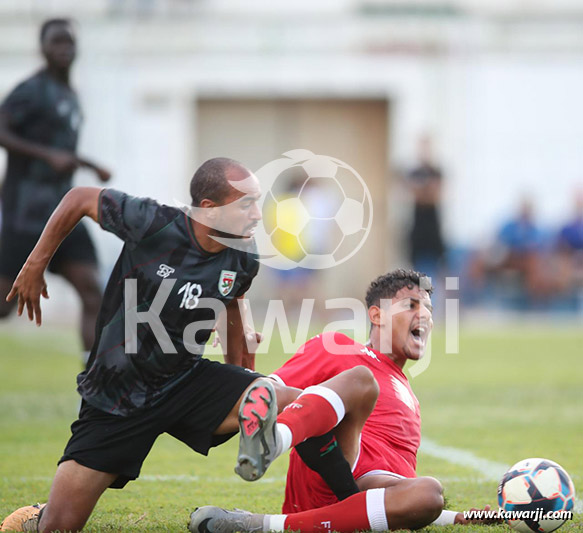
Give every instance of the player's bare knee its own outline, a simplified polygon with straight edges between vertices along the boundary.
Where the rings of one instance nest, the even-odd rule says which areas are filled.
[[[372,372],[369,368],[363,365],[359,365],[352,368],[346,372],[354,383],[358,383],[361,388],[363,388],[377,383]]]
[[[435,520],[440,515],[443,510],[444,505],[443,488],[440,482],[436,479],[432,477],[422,477],[417,479],[418,487],[419,501],[423,501],[423,506],[428,516],[429,523]]]
[[[388,522],[392,529],[408,529],[415,530],[425,527],[435,521],[442,512],[444,504],[442,486],[436,479],[429,477],[422,477],[413,479],[406,479],[390,488],[386,488],[385,499]]]
[[[372,371],[368,367],[362,366],[357,366],[349,370],[351,381],[354,385],[359,398],[366,404],[374,404],[374,403],[378,397],[380,389]]]

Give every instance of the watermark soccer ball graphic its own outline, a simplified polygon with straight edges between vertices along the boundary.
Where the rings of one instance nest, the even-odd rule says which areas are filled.
[[[319,269],[332,267],[349,259],[362,247],[371,229],[373,212],[370,193],[362,177],[351,166],[336,158],[315,154],[308,150],[299,149],[285,152],[282,158],[269,162],[255,173],[265,192],[262,202],[263,231],[255,235],[262,263],[275,268],[287,270],[296,267]]]
[[[258,203],[263,219],[256,229],[255,240],[260,262],[273,268],[287,270],[297,267],[320,269],[336,266],[356,254],[366,240],[371,229],[373,213],[371,196],[365,182],[355,169],[337,158],[315,154],[305,148],[285,152],[281,157],[262,166],[255,174],[263,191]],[[248,242],[239,238],[212,236],[215,240],[229,247],[248,251]],[[189,206],[176,202],[192,218],[208,224],[204,218],[204,208]],[[229,182],[231,186],[244,193],[248,193],[249,184],[242,180]],[[216,230],[231,232],[228,227],[223,227],[220,215],[215,220]],[[213,209],[220,211],[226,208],[221,206]]]

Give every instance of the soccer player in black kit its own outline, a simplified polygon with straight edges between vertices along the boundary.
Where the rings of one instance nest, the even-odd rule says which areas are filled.
[[[0,317],[7,317],[13,308],[5,299],[15,278],[38,239],[50,215],[72,185],[73,171],[82,165],[93,170],[101,181],[107,181],[110,175],[107,171],[77,156],[76,150],[82,115],[78,99],[69,82],[70,69],[76,55],[76,43],[72,24],[67,19],[50,19],[42,25],[40,38],[41,48],[46,64],[41,70],[18,85],[8,96],[0,107],[0,145],[8,149],[8,164],[2,192],[2,228],[0,238]],[[96,320],[101,298],[95,249],[85,226],[80,223],[65,240],[49,265],[50,270],[63,276],[75,289],[82,301],[82,319],[81,330],[84,350],[88,351],[93,343]]]
[[[6,519],[4,526],[36,531],[76,531],[82,529],[102,493],[108,488],[121,488],[138,476],[143,462],[160,433],[169,433],[203,455],[241,430],[237,474],[251,482],[260,477],[275,458],[290,447],[313,441],[318,456],[320,444],[310,437],[328,434],[337,426],[360,431],[376,400],[378,386],[369,369],[358,366],[306,391],[280,386],[254,372],[254,355],[248,351],[239,303],[258,271],[253,234],[261,215],[257,203],[261,195],[258,179],[237,161],[220,158],[207,161],[196,171],[191,182],[192,212],[187,212],[110,189],[76,188],[67,193],[49,220],[43,234],[16,279],[8,299],[18,298],[18,314],[26,309],[29,319],[41,323],[40,297],[48,292],[43,273],[61,242],[85,215],[126,242],[106,288],[97,323],[97,335],[86,370],[77,376],[78,389],[83,399],[78,418],[71,427],[72,435],[59,462],[46,508],[22,508]],[[201,357],[216,318],[208,300],[225,305],[226,331],[220,335],[226,364],[212,362]],[[216,237],[236,238],[242,246],[228,247]],[[347,480],[354,483],[348,464],[337,447],[339,459],[347,469]],[[277,413],[292,401],[294,408]]]

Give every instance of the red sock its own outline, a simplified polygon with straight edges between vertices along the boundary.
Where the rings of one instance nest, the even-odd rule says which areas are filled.
[[[346,499],[341,502],[322,508],[287,515],[284,524],[286,530],[306,532],[327,532],[336,531],[342,533],[351,533],[355,531],[371,530],[372,527],[368,519],[367,506],[367,492],[361,492]]]
[[[325,434],[338,424],[340,418],[344,417],[344,407],[341,399],[333,390],[319,386],[315,386],[307,389],[293,402],[286,406],[282,413],[277,418],[277,423],[286,425],[292,433],[291,447],[295,446],[308,438]],[[340,411],[341,417],[337,412]]]

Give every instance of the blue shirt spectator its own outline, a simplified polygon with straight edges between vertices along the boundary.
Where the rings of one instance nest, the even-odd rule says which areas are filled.
[[[575,217],[561,229],[559,235],[559,246],[568,251],[583,251],[583,189],[575,197]]]
[[[514,251],[519,252],[533,251],[541,248],[544,242],[544,233],[532,222],[528,220],[519,219],[510,221],[503,226],[498,236],[499,242]]]
[[[543,247],[545,240],[545,234],[541,228],[536,224],[534,220],[532,204],[528,200],[524,200],[521,205],[518,217],[504,224],[498,235],[498,243],[506,247],[512,252],[530,252],[539,250]]]
[[[563,227],[560,233],[560,239],[561,243],[574,250],[583,251],[583,217],[575,220],[569,224]]]

